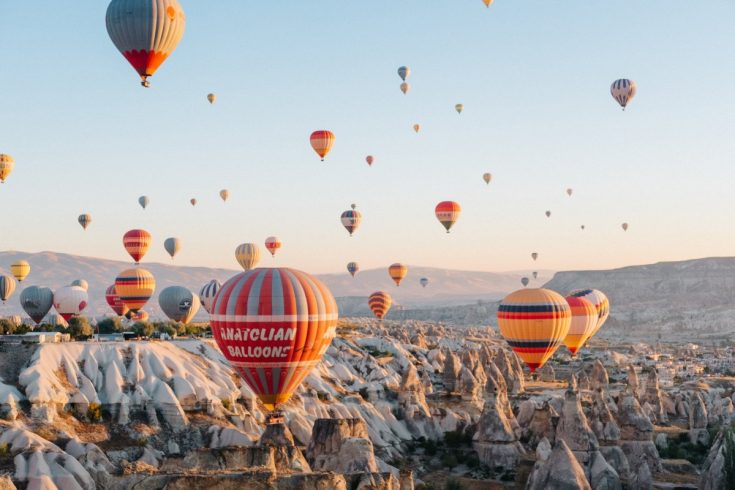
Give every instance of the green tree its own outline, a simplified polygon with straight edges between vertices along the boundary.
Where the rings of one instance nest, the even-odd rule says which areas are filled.
[[[0,334],[12,334],[14,333],[16,329],[16,325],[8,319],[4,318],[0,319]]]
[[[100,334],[110,334],[119,332],[123,331],[123,327],[122,320],[118,317],[107,317],[102,320],[98,322],[97,326]]]
[[[172,324],[166,323],[160,323],[157,325],[157,329],[160,333],[164,333],[172,337],[176,335],[176,328],[171,325]]]
[[[75,339],[86,339],[93,335],[94,331],[93,328],[86,317],[80,316],[76,316],[69,319],[68,324],[68,333]]]
[[[155,332],[155,327],[152,323],[148,322],[136,322],[133,326],[132,330],[141,336],[145,337],[149,337]]]

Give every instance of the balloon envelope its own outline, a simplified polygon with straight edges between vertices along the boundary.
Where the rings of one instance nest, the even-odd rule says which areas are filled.
[[[179,251],[181,247],[181,243],[180,239],[173,237],[167,238],[164,242],[164,247],[167,253],[171,256],[172,260]]]
[[[629,227],[628,223],[622,223],[622,225],[621,226],[624,231],[627,231]]]
[[[88,303],[88,296],[87,291],[78,286],[65,286],[56,291],[53,299],[54,307],[64,320],[67,321],[73,316],[79,315],[86,307]]]
[[[529,284],[530,281],[528,277],[522,277],[521,280],[522,285],[525,287]]]
[[[21,282],[29,275],[31,268],[30,264],[24,260],[20,260],[10,265],[10,272],[18,282]]]
[[[553,354],[561,344],[569,331],[571,320],[571,310],[564,297],[553,291],[545,289],[532,289],[517,290],[504,298],[498,309],[497,315],[500,332],[518,357],[526,363],[532,372],[543,365]]]
[[[127,231],[123,237],[123,243],[124,247],[131,257],[137,264],[144,257],[150,247],[151,241],[152,239],[150,234],[146,230],[138,229]]]
[[[222,200],[222,201],[226,202],[229,197],[230,194],[228,190],[226,189],[222,189],[219,194]]]
[[[420,124],[414,124],[413,127],[414,131],[417,133],[419,132],[421,128]]]
[[[117,293],[115,284],[111,284],[106,290],[105,294],[105,298],[107,303],[118,316],[125,316],[128,312],[128,308],[125,306],[120,297]]]
[[[171,320],[186,324],[190,322],[199,310],[201,304],[199,297],[186,288],[179,286],[171,286],[162,290],[158,297],[159,304],[162,310]]]
[[[590,338],[597,334],[597,333],[609,317],[610,309],[610,303],[606,295],[600,291],[595,289],[578,289],[570,292],[568,296],[571,296],[585,298],[593,304],[598,314],[598,320],[594,330],[589,337]]]
[[[124,271],[119,274],[115,281],[115,287],[116,291],[124,305],[132,312],[135,313],[145,305],[155,291],[156,283],[154,276],[147,270],[140,268],[132,268]]]
[[[273,409],[286,402],[302,381],[319,362],[335,335],[338,316],[337,305],[329,289],[315,277],[297,270],[285,268],[260,268],[238,274],[227,281],[216,296],[211,315],[211,324],[213,335],[220,349],[232,366],[267,407]]]
[[[464,108],[464,105],[462,104],[456,104],[455,107],[456,112],[459,114],[461,114]]]
[[[207,96],[207,100],[212,104],[216,101],[217,96],[213,93],[209,93]]]
[[[14,168],[14,159],[10,155],[4,154],[0,154],[0,182],[4,183],[6,179],[12,172]]]
[[[408,269],[407,266],[400,263],[393,263],[389,268],[389,276],[393,279],[397,286],[399,286],[401,281],[406,277]]]
[[[401,92],[405,95],[406,94],[410,91],[410,86],[407,82],[403,82],[402,84],[401,82],[400,88]]]
[[[397,72],[401,79],[405,82],[406,80],[410,75],[410,68],[406,66],[402,66],[398,68]]]
[[[199,294],[202,305],[208,313],[211,313],[211,309],[216,295],[219,291],[222,285],[219,281],[213,279],[202,287]]]
[[[4,302],[8,300],[12,295],[15,290],[16,286],[16,282],[14,278],[9,275],[4,274],[0,276],[0,299]]]
[[[347,265],[347,269],[351,276],[354,277],[359,271],[359,267],[358,263],[354,262],[349,262]]]
[[[372,165],[374,161],[374,157],[372,155],[368,155],[366,158],[366,161],[370,167]]]
[[[613,98],[619,103],[623,110],[624,110],[637,93],[637,86],[635,81],[627,79],[618,79],[612,83],[610,90]]]
[[[571,320],[570,329],[563,341],[573,356],[576,356],[577,351],[584,346],[586,342],[594,332],[598,321],[598,315],[595,306],[588,300],[583,297],[569,296],[566,298],[571,310]]]
[[[331,131],[325,130],[317,130],[312,133],[310,137],[310,143],[315,152],[320,156],[322,161],[331,150],[335,141],[335,135]]]
[[[140,205],[143,209],[147,208],[148,204],[149,204],[150,200],[148,196],[140,196],[138,200],[138,201]]]
[[[429,279],[425,277],[422,277],[419,282],[424,289],[429,283]]]
[[[78,221],[84,230],[86,230],[91,223],[92,222],[92,218],[90,214],[83,214],[78,217]]]
[[[442,201],[435,206],[435,216],[444,227],[445,227],[447,234],[458,219],[461,213],[461,207],[459,203],[452,201]]]
[[[537,260],[538,256],[538,253],[534,252],[530,254],[532,255],[531,256],[534,261]]]
[[[489,184],[492,179],[492,177],[491,173],[484,173],[483,176],[483,180],[487,183],[485,184]]]
[[[351,237],[361,223],[362,216],[360,212],[353,208],[343,212],[341,216],[341,223],[349,233]]]
[[[382,291],[378,291],[373,293],[369,296],[368,303],[369,307],[373,313],[377,318],[382,320],[389,310],[391,306],[392,302],[391,296],[386,292]]]
[[[265,244],[266,249],[270,252],[273,257],[274,257],[276,253],[282,246],[282,242],[276,236],[271,236],[266,239]]]
[[[258,245],[251,243],[245,243],[238,246],[235,252],[236,259],[241,266],[246,271],[255,268],[260,260],[260,251]]]
[[[71,286],[78,286],[80,287],[86,291],[88,291],[89,287],[89,285],[87,281],[83,279],[75,279],[71,284]]]
[[[40,324],[53,306],[53,300],[54,296],[53,292],[50,288],[44,287],[31,286],[22,290],[20,297],[20,302],[23,309],[36,324]]]

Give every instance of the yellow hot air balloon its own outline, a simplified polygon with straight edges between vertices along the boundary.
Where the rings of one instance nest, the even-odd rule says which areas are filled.
[[[133,313],[137,313],[148,301],[155,291],[156,283],[154,276],[147,270],[140,268],[132,268],[124,271],[119,274],[115,281],[115,290],[124,306],[128,308]]]
[[[10,268],[11,273],[15,278],[19,282],[21,282],[29,275],[31,268],[30,264],[24,260],[19,260],[11,265]]]
[[[222,200],[222,201],[226,202],[228,199],[230,194],[228,190],[226,189],[222,189],[219,194]]]
[[[389,276],[393,279],[397,286],[399,286],[401,281],[406,277],[408,269],[406,265],[399,263],[393,263],[389,268]]]
[[[584,345],[594,332],[598,321],[598,314],[594,305],[587,299],[583,297],[569,296],[566,298],[571,310],[571,320],[570,329],[563,341],[573,356],[576,356],[577,351],[584,346]]]
[[[14,166],[14,159],[10,155],[6,154],[0,154],[0,182],[4,183],[7,177],[12,173]]]
[[[246,271],[250,270],[256,267],[260,260],[260,249],[255,243],[243,243],[237,247],[235,253],[236,259],[243,269]]]
[[[494,0],[482,0],[486,7],[488,7],[492,4]]]
[[[207,96],[207,100],[212,104],[216,101],[217,96],[213,93],[209,93]]]
[[[414,123],[413,128],[416,133],[420,133],[419,132],[421,128],[420,124],[415,124]]]
[[[464,105],[460,103],[455,105],[455,109],[459,115],[460,114],[461,114],[464,108]]]
[[[500,332],[518,357],[526,363],[532,372],[541,367],[555,352],[569,332],[571,323],[571,308],[563,296],[551,290],[534,288],[515,291],[504,298],[498,309],[497,315]]]

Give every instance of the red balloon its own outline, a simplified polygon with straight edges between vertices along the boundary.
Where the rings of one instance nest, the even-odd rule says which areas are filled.
[[[128,308],[124,305],[116,291],[115,284],[109,286],[106,290],[105,297],[108,304],[112,309],[118,316],[123,316],[127,314]]]

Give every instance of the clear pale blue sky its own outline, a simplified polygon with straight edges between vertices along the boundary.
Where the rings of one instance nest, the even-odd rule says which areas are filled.
[[[394,262],[479,270],[598,268],[733,253],[735,78],[732,44],[735,4],[727,0],[619,2],[579,0],[537,1],[497,0],[489,10],[478,0],[281,1],[183,0],[188,29],[178,49],[156,74],[148,91],[140,87],[135,73],[110,42],[104,24],[106,0],[3,2],[0,11],[0,112],[0,150],[16,157],[16,170],[0,191],[0,250],[48,250],[127,260],[120,236],[131,227],[151,230],[156,242],[146,261],[168,261],[161,243],[171,235],[184,240],[177,264],[237,267],[232,254],[239,243],[279,235],[285,244],[276,260],[264,256],[263,263],[292,266],[313,272],[337,272],[354,259],[364,268],[386,266]],[[435,203],[447,199],[460,201],[465,211],[450,236],[432,216]],[[624,113],[609,95],[609,83],[621,76],[638,81],[638,96]],[[333,151],[322,164],[308,145],[311,130],[330,128],[338,137]],[[363,225],[351,239],[338,218],[355,201],[364,215]],[[396,68],[404,63],[412,68],[410,95],[401,95]],[[91,212],[94,221],[86,233],[75,221],[81,212]],[[144,213],[135,202],[140,194],[150,195],[152,203]],[[225,186],[233,195],[224,205],[216,193]],[[212,90],[220,99],[211,107],[204,97]],[[481,180],[486,170],[495,176],[489,188]],[[453,111],[457,101],[466,104],[461,117]],[[368,153],[377,157],[372,169],[363,160]],[[424,127],[418,136],[411,129],[416,121]],[[570,200],[563,192],[568,186],[576,191]],[[189,206],[189,197],[200,199],[197,208]],[[631,224],[626,234],[619,227],[624,220]]]

